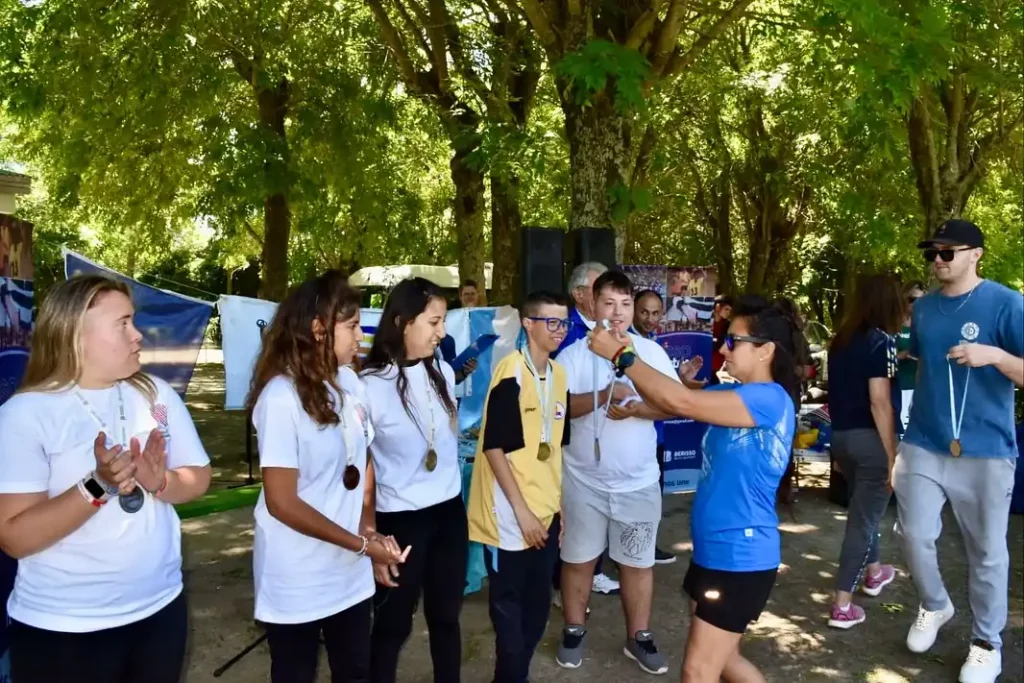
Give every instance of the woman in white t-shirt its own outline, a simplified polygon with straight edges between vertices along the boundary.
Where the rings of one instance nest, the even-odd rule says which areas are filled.
[[[183,401],[166,382],[140,372],[141,335],[133,323],[134,311],[126,284],[91,274],[70,279],[51,290],[41,306],[26,374],[19,390],[0,410],[0,547],[20,561],[9,603],[12,678],[20,683],[136,683],[177,683],[181,677],[188,629],[186,602],[182,592],[180,523],[173,506],[205,494],[210,481],[209,461]]]
[[[374,588],[371,559],[385,563],[402,563],[396,543],[367,529],[373,518],[372,502],[373,468],[367,457],[367,447],[373,439],[362,382],[347,365],[353,362],[362,336],[359,317],[360,296],[336,270],[297,286],[278,307],[264,335],[260,355],[256,363],[249,401],[258,440],[263,489],[255,510],[254,578],[255,582],[255,618],[266,625],[271,656],[271,678],[274,683],[313,683],[316,677],[320,636],[322,632],[334,683],[369,683],[371,604]]]
[[[436,683],[456,683],[460,680],[461,648],[459,621],[465,578],[468,549],[467,517],[461,494],[461,473],[456,432],[458,417],[454,400],[454,373],[446,362],[436,359],[434,351],[444,337],[447,306],[441,290],[425,279],[416,278],[400,282],[387,299],[363,374],[375,436],[371,449],[376,476],[376,527],[380,533],[391,535],[410,552],[402,568],[375,563],[374,570],[377,586],[371,651],[373,683],[395,683],[400,650],[411,632],[413,615],[422,593]]]

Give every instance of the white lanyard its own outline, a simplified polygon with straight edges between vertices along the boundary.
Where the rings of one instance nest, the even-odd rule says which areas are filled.
[[[419,419],[413,419],[414,423],[426,442],[427,442],[428,452],[434,450],[435,427],[434,422],[433,399],[433,393],[429,373],[425,365],[423,366],[425,391],[424,389],[425,402],[423,408],[429,421],[429,435],[424,431]],[[421,411],[417,405],[416,413],[419,415]],[[425,364],[428,360],[424,358],[421,362]]]
[[[541,443],[550,443],[552,430],[553,418],[552,408],[554,403],[552,399],[554,379],[553,374],[553,367],[550,360],[547,361],[545,380],[546,387],[542,391],[542,383],[538,372],[527,348],[522,351],[528,369],[532,375],[537,394],[540,400],[542,417]]]
[[[957,417],[955,403],[954,383],[952,369],[952,362],[947,361],[947,365],[949,381],[950,401],[950,413],[953,438],[955,442],[959,442],[960,435],[965,411],[968,387],[970,378],[971,369],[968,365],[964,389],[961,404],[959,419]]]
[[[120,430],[121,434],[120,445],[126,450],[129,445],[127,419],[122,390],[120,383],[115,383],[118,400],[118,420],[120,424]],[[73,389],[73,393],[85,409],[99,426],[109,439],[114,437],[107,424],[85,397],[77,386]]]
[[[355,402],[355,397],[342,389],[340,396],[342,401],[341,411],[339,413],[344,443],[346,451],[346,466],[353,466],[355,461],[356,449],[355,439],[352,436],[348,427],[348,421],[346,417],[346,408],[350,402]],[[364,445],[368,438],[368,432],[366,421],[359,418],[358,412],[354,405],[350,408],[354,414],[356,418],[361,424],[364,437]]]
[[[608,393],[608,398],[602,410],[599,404],[600,382],[598,381],[601,358],[592,352],[594,385],[593,392],[593,412],[594,446],[595,456],[598,461],[601,457],[600,446],[600,436],[608,420],[607,415],[612,401],[615,385],[617,378],[613,368]]]

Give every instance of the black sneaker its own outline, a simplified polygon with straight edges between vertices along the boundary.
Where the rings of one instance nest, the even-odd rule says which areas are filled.
[[[659,548],[655,548],[655,564],[670,564],[676,562],[676,556]]]

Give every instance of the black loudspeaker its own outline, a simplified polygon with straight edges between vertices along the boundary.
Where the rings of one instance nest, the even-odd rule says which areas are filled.
[[[560,293],[565,291],[564,277],[565,273],[563,250],[563,231],[556,229],[529,227],[524,226],[522,230],[520,258],[521,286],[519,303],[521,304],[530,293],[541,291]]]
[[[609,228],[580,228],[566,232],[566,251],[572,268],[587,262],[594,262],[601,263],[610,269],[617,268],[614,230]]]

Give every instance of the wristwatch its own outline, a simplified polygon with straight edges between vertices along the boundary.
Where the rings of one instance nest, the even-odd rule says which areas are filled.
[[[104,504],[118,493],[117,487],[109,488],[93,471],[90,475],[81,480],[79,484],[79,489],[91,504],[98,507]]]
[[[617,377],[621,377],[625,374],[626,370],[634,364],[636,357],[634,352],[627,350],[619,354],[616,364],[616,373]]]

